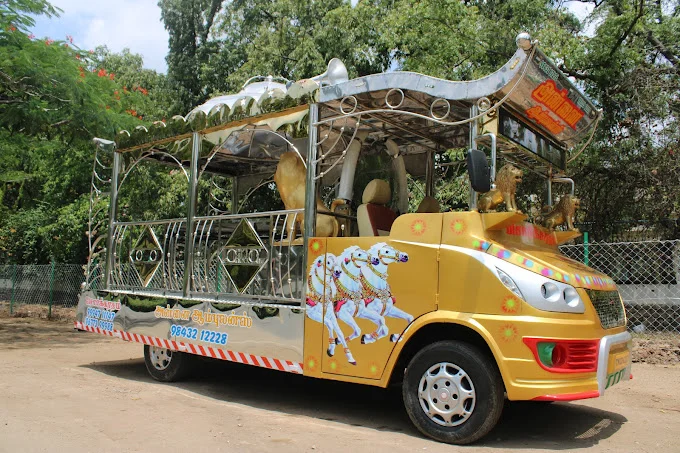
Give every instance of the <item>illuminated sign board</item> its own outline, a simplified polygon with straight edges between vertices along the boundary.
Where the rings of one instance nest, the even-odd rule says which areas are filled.
[[[587,99],[570,79],[558,69],[556,65],[538,49],[529,62],[524,77],[515,84],[522,75],[516,75],[513,81],[500,90],[499,96],[506,94],[513,89],[507,102],[509,109],[522,119],[526,126],[549,138],[560,147],[568,148],[576,145],[590,132],[599,113],[594,104]],[[543,155],[549,155],[554,152],[547,147]],[[548,160],[562,168],[562,164],[557,164],[553,158]],[[525,147],[540,155],[532,146]],[[531,137],[526,137],[529,142]]]
[[[566,169],[566,152],[556,146],[546,138],[533,130],[503,109],[500,109],[499,122],[499,133],[504,137],[550,163],[560,169]]]

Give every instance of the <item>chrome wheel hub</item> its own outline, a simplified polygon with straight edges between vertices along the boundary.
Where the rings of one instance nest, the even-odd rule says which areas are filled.
[[[168,349],[164,348],[160,348],[155,346],[150,346],[149,351],[152,365],[158,370],[163,371],[169,366],[172,359],[172,351]]]
[[[427,416],[437,424],[448,427],[457,426],[465,422],[471,415],[474,409],[476,401],[476,395],[474,387],[470,378],[464,370],[456,365],[446,362],[436,364],[428,369],[423,375],[419,383],[418,394],[421,407]]]

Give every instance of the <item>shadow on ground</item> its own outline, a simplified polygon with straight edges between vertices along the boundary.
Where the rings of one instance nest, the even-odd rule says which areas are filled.
[[[262,409],[309,417],[382,431],[401,432],[409,435],[423,437],[412,425],[403,406],[398,390],[373,388],[368,386],[326,381],[239,364],[217,361],[201,361],[192,377],[182,382],[167,384],[156,382],[149,375],[141,358],[126,361],[104,362],[82,366],[117,378],[172,386],[217,400],[234,402]],[[566,403],[506,402],[504,413],[496,428],[476,445],[502,449],[524,448],[570,450],[592,446],[616,433],[627,420],[621,415],[581,405]]]
[[[52,321],[30,318],[0,318],[0,344],[3,349],[26,349],[52,347],[70,347],[77,344],[96,343],[104,341],[120,341],[101,335],[95,335],[88,332],[75,330],[72,321]]]

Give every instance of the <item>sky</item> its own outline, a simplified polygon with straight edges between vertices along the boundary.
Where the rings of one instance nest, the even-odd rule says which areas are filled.
[[[30,29],[37,38],[65,39],[68,34],[73,37],[75,45],[84,50],[89,50],[101,45],[106,45],[111,51],[119,52],[128,47],[132,53],[137,53],[143,56],[144,66],[166,74],[167,66],[165,60],[168,50],[168,34],[163,25],[159,8],[156,0],[50,0],[51,4],[64,10],[58,18],[37,17],[35,26]]]
[[[128,47],[132,53],[137,53],[143,56],[145,67],[164,73],[168,72],[165,57],[168,51],[168,34],[163,25],[157,0],[51,0],[52,4],[64,10],[58,18],[38,17],[32,31],[38,38],[65,39],[67,35],[72,36],[76,45],[82,49],[88,50],[100,45],[106,45],[111,51],[119,52]],[[592,4],[586,4],[576,1],[565,1],[565,6],[573,11],[582,20],[592,9]],[[357,0],[351,0],[353,4]]]

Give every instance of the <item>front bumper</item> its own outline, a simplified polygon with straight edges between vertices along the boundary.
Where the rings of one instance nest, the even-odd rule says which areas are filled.
[[[601,337],[598,348],[597,365],[593,372],[579,373],[561,373],[553,372],[543,369],[536,361],[535,356],[506,358],[503,361],[506,379],[506,389],[509,400],[568,401],[601,397],[610,386],[630,379],[632,368],[632,336],[626,331]],[[588,338],[587,334],[578,338]]]
[[[603,337],[600,342],[598,358],[597,379],[599,396],[603,396],[607,388],[619,382],[629,380],[632,372],[632,336],[629,332],[625,331],[618,334]],[[624,343],[628,343],[628,358],[627,363],[624,368],[610,370],[610,352],[613,347]]]

